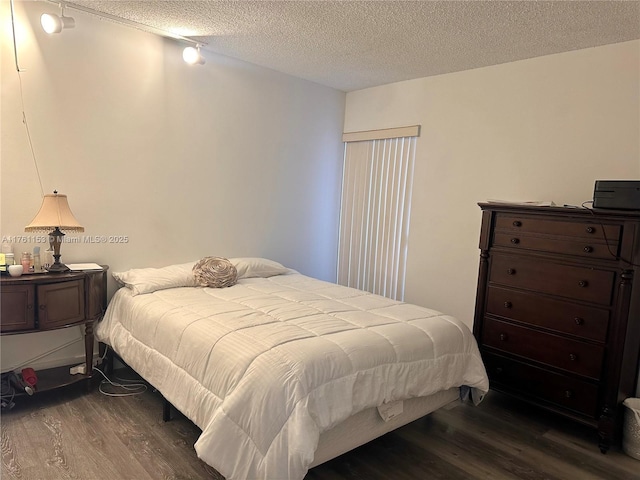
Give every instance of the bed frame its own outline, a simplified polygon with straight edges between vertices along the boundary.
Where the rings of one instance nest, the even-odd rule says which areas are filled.
[[[369,408],[354,415],[321,434],[313,462],[309,468],[317,466],[352,450],[381,436],[427,415],[441,408],[452,408],[460,403],[460,389],[456,387],[448,390],[438,392],[428,397],[419,397],[404,401],[402,413],[385,422],[380,415],[377,408]],[[104,344],[100,343],[101,358],[105,355],[104,374],[113,374],[115,360],[130,368],[124,360],[111,348]],[[163,398],[162,415],[163,422],[167,422],[171,420],[172,409],[179,410],[168,401],[158,389]]]

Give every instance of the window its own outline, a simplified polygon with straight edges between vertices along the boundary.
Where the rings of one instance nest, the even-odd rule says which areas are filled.
[[[345,146],[338,261],[338,283],[403,301],[412,185],[416,143],[416,139],[419,134],[419,126],[374,131],[344,133]]]

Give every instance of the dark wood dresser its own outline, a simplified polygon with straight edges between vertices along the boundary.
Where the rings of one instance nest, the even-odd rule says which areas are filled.
[[[496,203],[481,203],[482,221],[480,240],[480,261],[474,329],[493,389],[504,392],[597,428],[603,454],[618,438],[621,428],[624,398],[635,396],[640,348],[640,212],[554,207],[538,207]]]

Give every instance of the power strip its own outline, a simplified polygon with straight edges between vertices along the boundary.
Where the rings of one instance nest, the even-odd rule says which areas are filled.
[[[86,372],[86,365],[87,364],[84,363],[80,364],[70,368],[70,374],[72,375],[81,374],[85,374]]]

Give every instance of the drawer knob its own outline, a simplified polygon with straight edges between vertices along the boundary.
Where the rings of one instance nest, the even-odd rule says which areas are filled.
[[[572,398],[573,396],[573,392],[570,390],[565,390],[564,395],[567,398]]]
[[[516,271],[516,270],[512,268],[508,268],[510,269],[507,269],[507,273],[510,275],[515,275]]]
[[[584,252],[587,253],[591,253],[593,252],[593,248],[590,246],[585,246],[583,249]]]
[[[575,317],[574,320],[577,326],[578,325],[583,325],[584,323],[584,322],[583,318],[579,317]]]
[[[514,227],[518,227],[522,226],[522,223],[523,222],[515,220],[517,221],[513,221],[513,225]]]
[[[506,341],[508,338],[507,334],[503,333],[502,332],[499,336],[500,340],[502,341]]]
[[[29,310],[33,309],[33,305],[32,304],[28,304],[27,307],[28,311]]]
[[[570,353],[569,356],[570,361],[576,361],[577,359],[577,355],[573,353]]]
[[[586,232],[591,234],[594,233],[595,233],[595,228],[590,226],[586,228]]]
[[[508,301],[505,301],[504,303],[504,307],[509,309],[512,308],[512,302]]]
[[[520,243],[520,240],[517,238],[511,238],[511,240],[510,240],[512,244],[516,245]]]
[[[40,310],[44,310],[46,309],[46,305],[42,304],[40,306],[39,304],[39,308]]]
[[[582,280],[578,282],[578,285],[583,288],[588,286],[588,282],[586,280]]]

